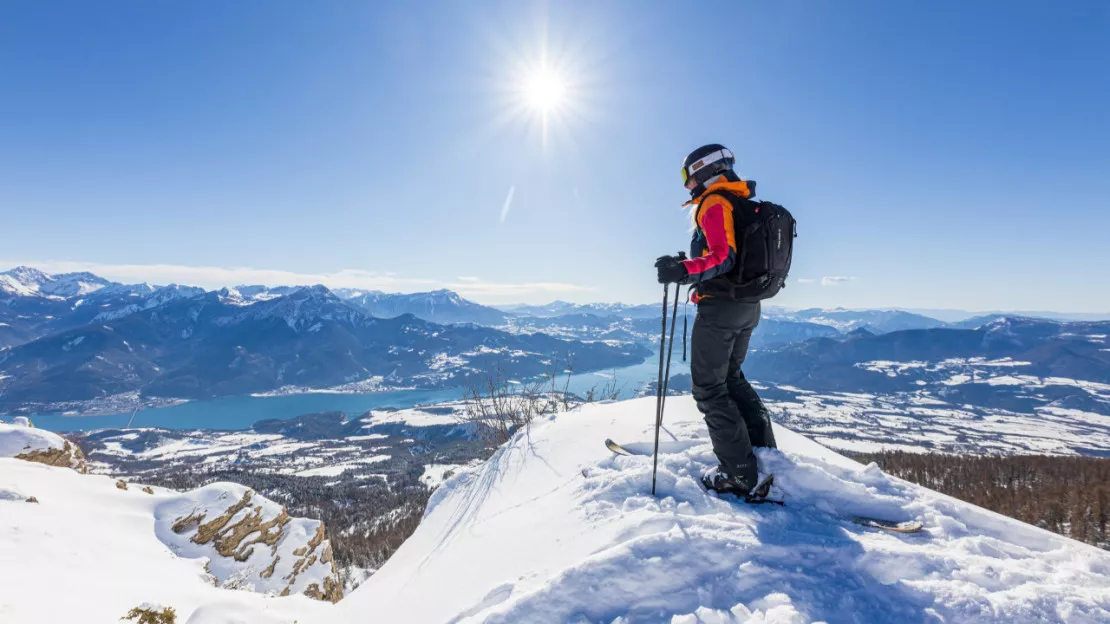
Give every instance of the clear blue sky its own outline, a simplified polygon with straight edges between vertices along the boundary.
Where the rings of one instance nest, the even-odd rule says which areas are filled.
[[[0,267],[26,261],[50,270],[93,268],[113,278],[201,283],[309,280],[410,291],[448,285],[482,301],[608,300],[654,301],[659,295],[651,265],[656,256],[686,247],[689,234],[678,164],[687,152],[705,142],[722,142],[738,153],[740,175],[758,181],[761,196],[789,206],[801,224],[791,285],[775,303],[793,306],[819,305],[1110,311],[1110,2],[1057,2],[508,2],[67,2],[11,0],[0,4]],[[519,106],[520,73],[539,65],[542,53],[570,84],[569,102],[553,112],[544,141],[535,110]]]

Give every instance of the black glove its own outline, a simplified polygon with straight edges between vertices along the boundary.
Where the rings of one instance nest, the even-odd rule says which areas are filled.
[[[689,275],[687,270],[682,262],[676,256],[661,256],[655,263],[659,283],[665,284],[670,283],[684,283],[687,279]]]

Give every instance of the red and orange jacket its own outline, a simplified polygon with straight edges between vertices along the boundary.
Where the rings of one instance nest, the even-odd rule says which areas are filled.
[[[710,185],[702,195],[691,200],[688,204],[698,204],[694,216],[696,226],[691,244],[690,259],[682,261],[689,275],[688,284],[701,284],[715,278],[726,276],[735,266],[738,250],[732,203],[719,191],[725,191],[749,199],[753,194],[754,184],[746,181],[722,181]],[[695,293],[692,300],[696,303],[700,297]]]

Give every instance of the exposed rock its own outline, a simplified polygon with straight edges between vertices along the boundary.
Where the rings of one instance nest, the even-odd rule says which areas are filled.
[[[45,448],[32,450],[15,455],[16,459],[40,463],[51,466],[71,468],[83,474],[87,474],[88,470],[83,452],[77,447],[68,441],[63,439],[61,448]]]
[[[221,587],[247,589],[281,595],[303,593],[319,600],[338,601],[342,596],[342,584],[335,566],[323,522],[290,517],[284,507],[240,485],[229,483],[216,483],[184,494],[160,506],[157,511],[160,538],[180,555],[188,557],[207,557],[210,563],[206,569]]]
[[[30,503],[39,503],[39,501],[35,496],[31,496],[27,498],[25,502]]]
[[[115,484],[118,489],[123,490],[128,490],[128,484],[124,481],[122,479],[118,480],[117,480]]]

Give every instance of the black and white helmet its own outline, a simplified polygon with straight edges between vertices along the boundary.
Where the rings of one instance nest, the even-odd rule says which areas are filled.
[[[719,144],[710,144],[698,148],[689,154],[684,161],[682,171],[682,176],[685,187],[689,190],[694,198],[705,192],[705,182],[727,171],[731,171],[735,162],[735,157],[729,149]]]

